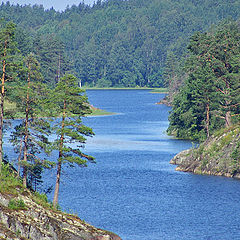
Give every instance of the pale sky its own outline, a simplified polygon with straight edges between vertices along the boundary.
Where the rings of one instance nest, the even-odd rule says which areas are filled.
[[[74,4],[77,5],[81,2],[83,2],[83,0],[9,0],[10,3],[12,4],[16,4],[18,3],[20,5],[30,4],[32,5],[36,4],[40,5],[40,4],[44,6],[45,9],[48,9],[52,7],[56,10],[62,11],[64,11],[68,4],[70,6]],[[97,0],[84,0],[84,3],[87,4],[92,4]],[[8,0],[1,0],[0,2],[2,2],[6,3],[7,1]]]

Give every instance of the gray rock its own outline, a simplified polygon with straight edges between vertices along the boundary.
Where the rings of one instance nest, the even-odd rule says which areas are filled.
[[[2,227],[0,229],[0,236],[4,239],[20,239],[24,238],[34,240],[96,240],[121,240],[121,238],[115,234],[108,232],[104,230],[98,229],[82,221],[76,216],[71,215],[50,209],[47,209],[33,201],[30,191],[27,195],[18,195],[24,202],[26,206],[26,210],[12,210],[8,208],[9,196],[0,194],[0,223]]]

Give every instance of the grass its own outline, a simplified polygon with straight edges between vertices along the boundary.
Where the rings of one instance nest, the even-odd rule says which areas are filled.
[[[83,89],[88,90],[151,90],[151,93],[168,93],[168,89],[166,88],[157,88],[141,87],[106,87],[102,88],[96,87],[86,87],[84,88],[83,86]]]
[[[142,87],[101,87],[103,88],[97,87],[83,87],[84,90],[152,90],[156,88]]]
[[[8,110],[15,110],[16,108],[16,103],[8,102],[10,101],[5,100],[4,105],[5,109]]]
[[[25,210],[26,208],[26,206],[23,200],[22,199],[14,200],[16,199],[11,199],[9,202],[8,207],[9,209],[16,210]]]
[[[92,113],[87,116],[99,116],[108,115],[112,115],[116,113],[109,112],[98,108],[96,108],[92,106],[91,107]]]
[[[32,200],[38,204],[44,207],[44,208],[53,209],[53,207],[52,203],[48,201],[46,194],[42,194],[37,192],[35,192],[32,194],[24,188],[21,179],[17,177],[17,174],[11,170],[8,164],[3,164],[2,166],[2,170],[0,174],[0,191],[2,194],[9,195],[13,198],[25,193],[30,196],[31,196]],[[9,203],[8,207],[13,210],[22,210],[26,209],[25,203],[24,203],[22,199],[11,199]]]
[[[14,103],[8,102],[10,101],[5,101],[4,108],[5,106],[5,111],[9,113],[8,114],[7,118],[11,118],[12,115],[14,115],[14,118],[18,118],[18,119],[26,117],[24,115],[24,113],[17,112],[16,104]],[[92,106],[90,106],[92,113],[87,116],[98,116],[109,115],[113,115],[114,113],[103,110]],[[43,116],[38,116],[41,117]]]
[[[151,93],[168,93],[168,89],[166,88],[156,88],[152,90]]]
[[[54,209],[53,206],[52,202],[49,201],[46,195],[47,194],[36,192],[35,191],[32,197],[32,200],[39,205],[40,205],[46,209]],[[57,209],[54,210],[60,210],[60,209],[58,206]]]
[[[19,192],[19,190],[23,190],[22,182],[21,181],[16,175],[16,173],[11,172],[10,169],[9,165],[2,165],[2,170],[0,174],[0,192],[3,193],[15,195],[17,196]]]

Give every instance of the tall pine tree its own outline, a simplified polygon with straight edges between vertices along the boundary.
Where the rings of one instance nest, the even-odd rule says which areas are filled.
[[[76,164],[80,166],[86,167],[88,162],[94,162],[94,158],[90,156],[83,153],[80,149],[85,144],[86,140],[85,136],[92,136],[93,134],[92,129],[87,127],[83,125],[81,118],[83,116],[90,112],[89,105],[87,101],[87,97],[83,95],[83,91],[78,86],[77,78],[72,75],[65,75],[58,83],[52,94],[52,99],[51,97],[50,102],[54,104],[54,108],[57,109],[57,114],[61,116],[61,120],[59,121],[56,120],[54,128],[56,132],[57,138],[53,143],[54,149],[58,151],[56,181],[53,204],[56,207],[58,203],[59,190],[62,168],[63,163],[68,163],[71,165]]]
[[[15,24],[11,22],[7,22],[7,23],[3,20],[1,20],[0,27],[0,56],[1,70],[0,68],[1,74],[1,86],[0,107],[0,172],[3,159],[3,135],[4,113],[4,104],[6,92],[5,87],[6,89],[6,81],[12,78],[11,73],[11,64],[13,64],[13,57],[15,54],[17,50],[16,46],[16,42],[14,40],[15,28]]]
[[[47,149],[48,141],[47,136],[50,132],[50,126],[47,120],[40,117],[44,116],[44,109],[43,104],[46,97],[47,90],[42,83],[42,77],[40,73],[40,69],[39,64],[34,55],[31,53],[25,57],[25,73],[22,74],[18,87],[15,91],[14,98],[19,100],[16,101],[18,112],[22,112],[24,114],[24,118],[21,124],[16,127],[12,135],[12,141],[15,146],[19,146],[19,151],[20,160],[18,163],[23,169],[23,182],[24,186],[27,186],[27,179],[29,174],[33,177],[33,172],[36,168],[38,171],[42,167],[50,167],[50,162],[46,160],[39,157],[38,154],[42,151]]]

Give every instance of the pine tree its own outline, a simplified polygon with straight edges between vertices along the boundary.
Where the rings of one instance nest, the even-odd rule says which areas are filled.
[[[71,165],[76,164],[80,166],[86,167],[88,162],[94,162],[94,158],[81,152],[80,148],[83,146],[86,141],[85,136],[92,136],[93,134],[92,129],[87,127],[82,124],[81,117],[90,112],[89,105],[87,101],[87,97],[81,94],[84,92],[78,86],[77,82],[77,78],[72,75],[65,75],[58,83],[52,94],[53,97],[49,100],[54,104],[55,109],[57,109],[57,114],[61,116],[61,121],[56,121],[55,126],[55,130],[57,135],[57,139],[53,143],[54,149],[58,151],[57,168],[56,181],[53,204],[56,207],[58,203],[59,190],[62,168],[63,163],[68,163]]]
[[[19,154],[20,158],[19,165],[23,167],[23,182],[24,186],[27,186],[27,182],[28,174],[31,173],[37,166],[44,167],[50,167],[51,163],[44,159],[40,159],[37,154],[46,149],[48,143],[47,136],[50,132],[50,126],[47,120],[42,117],[44,113],[44,109],[42,105],[46,96],[47,91],[44,86],[41,82],[41,77],[39,64],[36,59],[34,55],[31,53],[25,57],[25,66],[26,64],[25,72],[20,78],[26,78],[21,80],[18,87],[15,91],[14,96],[19,101],[16,101],[18,111],[24,113],[24,119],[21,124],[16,127],[15,131],[12,135],[12,141],[15,146],[20,146]],[[37,116],[40,112],[42,116]]]
[[[16,43],[14,40],[15,26],[16,25],[11,22],[7,22],[7,24],[3,19],[0,25],[0,48],[1,70],[1,89],[0,110],[0,172],[3,159],[3,134],[4,112],[4,105],[6,90],[5,92],[6,85],[6,81],[10,79],[11,77],[11,72],[10,67],[13,62],[13,57],[17,51],[16,47]]]
[[[220,106],[217,112],[218,117],[225,119],[225,126],[227,127],[231,126],[232,122],[232,116],[239,115],[238,106],[239,108],[240,84],[239,70],[240,68],[240,49],[239,45],[240,39],[240,29],[237,23],[231,22],[219,27],[213,37],[211,48],[209,50],[209,61],[216,78],[216,88],[219,94],[220,98]]]
[[[44,82],[46,83],[50,86],[54,87],[55,85],[65,73],[69,71],[70,73],[72,70],[73,66],[71,62],[67,57],[64,51],[65,51],[65,47],[64,45],[55,35],[51,34],[43,37],[39,35],[38,34],[33,43],[34,53],[36,54],[37,58],[41,64],[42,74],[44,77]]]
[[[171,134],[175,132],[178,137],[182,137],[196,139],[201,139],[203,131],[205,129],[206,137],[210,137],[210,130],[214,128],[223,126],[222,121],[215,121],[220,118],[224,120],[226,128],[232,125],[232,117],[238,118],[240,114],[240,79],[239,75],[240,63],[240,50],[239,46],[240,36],[240,27],[235,23],[230,22],[222,25],[210,32],[202,33],[197,33],[191,38],[189,46],[190,56],[186,62],[186,66],[188,77],[185,81],[184,85],[178,95],[175,99],[170,117],[170,126],[168,130]]]

